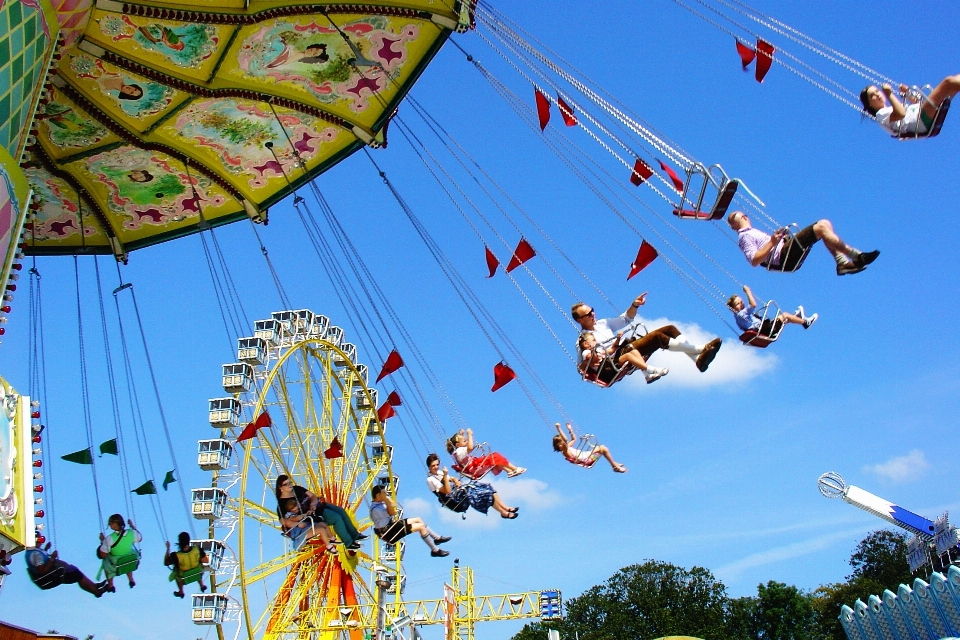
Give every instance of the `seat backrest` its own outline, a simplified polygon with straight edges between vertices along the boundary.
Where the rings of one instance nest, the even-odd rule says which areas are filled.
[[[935,117],[928,131],[923,133],[918,133],[915,131],[903,131],[891,136],[897,139],[906,140],[936,137],[940,133],[951,104],[951,98],[945,98],[938,109]]]
[[[759,335],[757,331],[749,330],[740,335],[740,339],[743,344],[760,348],[765,348],[774,342],[775,338],[768,337]]]

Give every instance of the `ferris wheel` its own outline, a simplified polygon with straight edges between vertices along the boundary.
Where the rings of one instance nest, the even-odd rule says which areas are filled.
[[[213,475],[209,486],[192,490],[193,517],[208,521],[208,538],[193,541],[207,552],[211,591],[193,596],[192,619],[197,624],[218,626],[218,636],[229,637],[224,628],[235,626],[234,638],[317,638],[324,632],[350,632],[351,640],[358,640],[377,626],[377,615],[399,601],[405,581],[402,570],[403,542],[388,546],[371,535],[356,552],[337,545],[335,554],[311,540],[297,546],[280,531],[275,493],[276,478],[283,473],[328,503],[344,508],[360,531],[372,532],[366,507],[372,485],[381,483],[395,497],[398,481],[391,471],[393,448],[385,442],[383,426],[376,416],[377,391],[367,387],[367,366],[355,363],[356,346],[343,341],[343,329],[331,325],[327,317],[305,310],[274,311],[270,319],[255,321],[254,336],[239,339],[237,361],[223,365],[223,387],[231,396],[209,400],[209,423],[221,431],[218,438],[199,441],[198,464]],[[245,424],[255,431],[251,438],[236,441]]]

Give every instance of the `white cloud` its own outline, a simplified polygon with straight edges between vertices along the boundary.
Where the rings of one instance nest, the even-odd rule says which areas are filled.
[[[925,455],[921,450],[916,449],[905,455],[892,458],[885,462],[874,465],[868,465],[864,467],[865,471],[869,472],[895,483],[899,483],[919,479],[930,466],[930,463],[926,460]]]
[[[418,517],[425,518],[432,514],[433,507],[433,503],[418,497],[404,499],[402,504],[405,517]]]
[[[549,489],[548,483],[532,478],[525,478],[502,479],[491,482],[505,504],[513,506],[523,506],[531,510],[545,510],[555,506],[561,502],[562,496],[556,491]]]
[[[777,357],[768,351],[743,345],[737,338],[724,335],[722,347],[706,373],[699,372],[691,358],[683,353],[668,351],[658,351],[650,358],[650,364],[657,367],[669,367],[670,373],[653,384],[656,388],[675,387],[707,387],[746,382],[772,369],[777,363]],[[686,323],[664,318],[640,319],[649,330],[669,324],[676,326],[686,340],[694,344],[703,344],[718,336],[709,333],[694,323]],[[639,371],[624,381],[629,388],[648,387]]]
[[[751,554],[741,559],[717,568],[714,572],[716,576],[722,580],[729,581],[737,578],[746,570],[788,560],[818,552],[831,546],[841,540],[862,534],[865,528],[859,527],[841,532],[836,532],[818,536],[790,544],[777,547]]]

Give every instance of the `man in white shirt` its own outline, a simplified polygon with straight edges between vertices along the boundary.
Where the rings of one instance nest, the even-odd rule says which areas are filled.
[[[772,236],[752,227],[751,220],[741,211],[734,211],[728,215],[727,220],[729,226],[738,233],[738,245],[752,267],[763,266],[773,271],[792,272],[800,268],[808,250],[821,239],[828,251],[833,255],[837,265],[836,270],[838,276],[857,273],[863,270],[879,256],[880,251],[861,252],[857,249],[843,242],[835,232],[830,221],[823,219],[802,229],[791,237],[787,229],[776,230]]]
[[[674,325],[667,325],[653,330],[643,336],[619,345],[612,357],[615,362],[624,351],[636,349],[646,361],[657,350],[667,350],[685,353],[693,359],[701,372],[705,372],[715,357],[722,343],[719,337],[703,345],[694,345],[682,338],[681,333]],[[647,293],[637,297],[624,313],[615,318],[597,319],[594,310],[581,301],[571,307],[573,319],[577,321],[583,330],[592,332],[597,342],[605,346],[612,344],[617,334],[633,323],[639,308],[645,304]],[[648,368],[647,375],[651,375]]]

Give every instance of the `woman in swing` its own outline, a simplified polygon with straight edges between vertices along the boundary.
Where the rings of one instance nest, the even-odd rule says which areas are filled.
[[[485,515],[492,506],[504,519],[514,519],[518,516],[519,507],[507,507],[501,500],[491,485],[474,481],[464,485],[457,479],[449,476],[447,468],[441,469],[439,456],[435,453],[430,453],[426,459],[428,470],[427,483],[429,488],[438,498],[442,505],[454,511],[461,512],[466,511],[466,504]]]
[[[526,469],[512,464],[501,454],[497,452],[476,456],[469,455],[476,449],[472,429],[465,430],[461,429],[447,440],[446,446],[448,453],[452,455],[462,474],[471,478],[478,478],[484,475],[487,471],[492,471],[496,476],[503,471],[507,471],[507,476],[511,478],[524,473]]]
[[[276,484],[276,496],[278,503],[278,516],[283,520],[282,500],[295,497],[299,505],[299,516],[313,516],[320,519],[332,528],[341,542],[346,545],[348,550],[354,551],[360,549],[360,541],[368,537],[357,530],[349,514],[339,506],[324,502],[317,496],[302,486],[294,485],[288,475],[282,474],[277,477]],[[328,534],[327,543],[331,539]]]
[[[616,462],[613,458],[609,448],[604,445],[598,444],[591,447],[577,447],[577,438],[570,423],[565,424],[569,435],[563,433],[560,423],[556,423],[557,435],[553,436],[552,442],[555,451],[563,453],[565,459],[569,462],[585,468],[590,468],[602,457],[606,458],[615,473],[626,473],[627,469],[624,465]]]
[[[130,560],[129,556],[136,553],[135,545],[142,541],[142,536],[130,518],[126,523],[130,528],[126,530],[123,515],[114,513],[108,519],[108,526],[111,532],[105,536],[102,532],[100,536],[101,544],[97,551],[97,555],[102,561],[100,570],[97,575],[98,580],[101,572],[106,578],[106,591],[115,593],[114,578],[116,577],[121,559]],[[127,572],[128,584],[130,588],[136,587],[133,570]]]
[[[921,135],[926,134],[930,129],[944,100],[951,98],[960,91],[960,74],[946,77],[933,89],[921,105],[909,92],[909,87],[903,84],[899,85],[900,92],[906,95],[908,104],[904,105],[894,91],[892,86],[886,83],[879,87],[871,84],[861,92],[860,99],[865,111],[876,118],[877,123],[896,137],[904,134]]]

